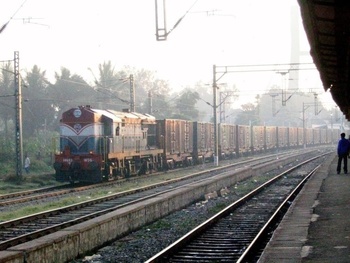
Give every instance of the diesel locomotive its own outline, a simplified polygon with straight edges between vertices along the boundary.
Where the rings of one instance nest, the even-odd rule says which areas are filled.
[[[106,181],[114,177],[121,176],[128,176],[135,173],[145,161],[152,163],[158,163],[163,150],[155,147],[155,128],[156,122],[155,117],[145,114],[94,109],[89,106],[82,106],[80,107],[71,109],[63,113],[60,122],[60,153],[55,155],[54,168],[56,172],[56,180],[62,182],[97,182]]]
[[[179,166],[187,166],[212,161],[214,153],[214,125],[210,123],[175,119],[156,120],[152,115],[133,112],[95,109],[89,106],[81,106],[70,109],[63,113],[60,122],[59,150],[55,155],[54,167],[56,174],[56,180],[62,182],[84,182],[95,183],[118,178],[126,178],[133,175],[149,173],[159,170],[170,169]],[[219,158],[224,159],[281,149],[288,149],[309,146],[324,145],[336,142],[340,133],[339,129],[313,128],[264,126],[239,125],[220,123],[218,127],[218,136]]]

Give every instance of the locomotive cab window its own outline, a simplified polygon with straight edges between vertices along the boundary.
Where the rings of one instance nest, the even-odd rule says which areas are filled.
[[[115,135],[118,136],[120,135],[120,128],[121,127],[117,126],[115,131]]]

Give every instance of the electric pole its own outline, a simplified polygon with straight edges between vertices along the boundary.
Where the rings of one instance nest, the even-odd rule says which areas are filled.
[[[148,93],[148,112],[151,116],[153,114],[152,103],[152,90],[149,90]]]
[[[22,171],[23,155],[22,132],[22,103],[21,86],[20,82],[19,65],[19,52],[15,50],[14,55],[14,78],[16,109],[16,173],[19,180],[23,179],[22,178]]]
[[[130,77],[130,110],[131,112],[135,112],[135,94],[134,81],[133,74],[131,74]]]
[[[214,138],[214,166],[218,166],[219,165],[218,148],[218,138],[217,111],[217,88],[216,69],[216,65],[213,65],[213,112]]]

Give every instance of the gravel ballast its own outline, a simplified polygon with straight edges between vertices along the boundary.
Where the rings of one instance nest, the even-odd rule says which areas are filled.
[[[262,183],[253,178],[242,182],[241,182],[232,187],[225,189],[222,195],[209,195],[210,197],[194,204],[184,209],[178,211],[138,230],[100,249],[91,255],[86,256],[83,258],[71,262],[73,263],[84,262],[95,263],[116,262],[131,263],[144,262],[168,246],[200,224],[224,208],[240,198],[250,190]],[[275,171],[264,177],[264,181],[275,175],[279,171]]]
[[[82,262],[95,263],[118,262],[125,263],[133,263],[144,262],[202,223],[235,201],[266,181],[301,161],[296,159],[294,163],[269,172],[264,175],[254,177],[227,188],[216,196],[215,194],[200,201],[184,209],[175,212],[126,236],[111,243],[85,257],[70,262],[72,263],[78,263]]]

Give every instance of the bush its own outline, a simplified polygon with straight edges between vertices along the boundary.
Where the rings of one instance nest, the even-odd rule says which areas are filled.
[[[0,161],[0,178],[4,177],[3,176],[11,174],[15,174],[16,173],[15,168],[15,166],[13,162],[9,162],[1,163]]]
[[[42,187],[44,186],[56,184],[55,177],[53,174],[42,174],[38,175],[34,175],[27,178],[26,177],[26,181],[31,183],[36,184]]]
[[[6,175],[3,180],[5,183],[18,184],[22,184],[23,182],[23,177],[22,179],[18,177],[18,176],[14,174],[9,174],[11,175]]]
[[[53,166],[51,165],[49,165],[42,160],[38,160],[34,159],[35,160],[31,160],[31,162],[30,171],[33,172],[37,173],[44,172],[54,172]]]

